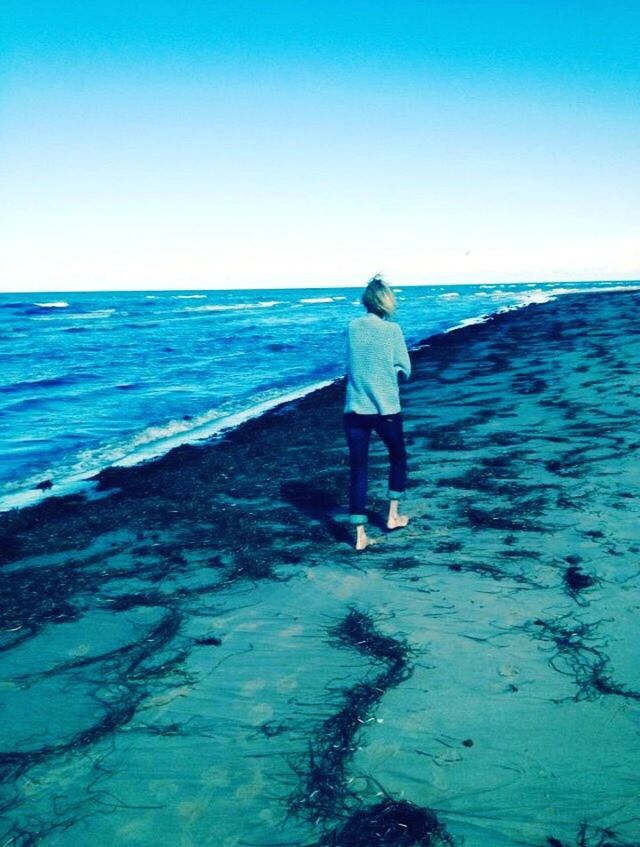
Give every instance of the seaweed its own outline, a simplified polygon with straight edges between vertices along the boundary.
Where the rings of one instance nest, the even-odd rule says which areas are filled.
[[[411,651],[405,641],[381,634],[376,630],[373,619],[370,615],[352,606],[343,621],[332,630],[333,641],[340,645],[355,648],[360,652],[375,659],[389,663],[395,669],[405,668]]]
[[[22,545],[20,541],[15,535],[7,533],[2,533],[0,536],[0,564],[10,562],[18,558],[22,552]]]
[[[0,652],[16,645],[16,638],[23,640],[37,635],[45,625],[79,620],[87,609],[97,604],[94,598],[99,597],[98,604],[116,611],[123,611],[140,606],[165,606],[193,593],[204,593],[219,588],[218,584],[202,586],[196,589],[177,589],[173,592],[161,592],[152,586],[185,571],[188,566],[187,560],[169,545],[157,545],[148,561],[133,560],[130,567],[104,566],[119,549],[112,549],[98,556],[80,560],[71,559],[63,564],[34,566],[3,572],[0,576],[0,629],[21,633],[0,646]],[[133,576],[150,584],[144,590],[111,595],[103,593],[103,586],[122,580],[127,581]]]
[[[0,576],[0,628],[8,630],[18,627],[24,627],[35,633],[44,623],[68,621],[77,619],[81,613],[78,603],[71,602],[71,597],[75,597],[81,590],[89,590],[95,583],[94,576],[82,572],[72,564],[56,568],[31,568],[18,571],[6,572]]]
[[[267,553],[261,553],[247,550],[247,551],[235,557],[235,562],[228,571],[228,580],[248,579],[252,580],[269,579],[275,579],[276,577],[271,556]]]
[[[579,592],[598,583],[596,578],[591,575],[584,572],[577,563],[572,563],[565,571],[563,576],[566,588],[569,595],[580,602],[585,602],[579,598]]]
[[[430,450],[439,451],[462,451],[471,449],[459,431],[451,425],[444,425],[431,427],[425,434],[428,441],[428,446]]]
[[[585,823],[581,823],[579,828],[573,845],[552,836],[549,836],[546,841],[548,847],[639,847],[637,842],[630,842],[621,840],[611,828],[605,828],[593,827]]]
[[[319,843],[319,847],[433,847],[450,845],[454,843],[437,817],[432,810],[419,807],[407,801],[396,801],[385,799],[379,803],[356,810],[338,829],[324,835]]]
[[[203,646],[220,646],[222,643],[222,639],[216,636],[206,636],[206,637],[195,638],[195,644]]]
[[[518,481],[510,475],[511,471],[510,464],[503,461],[499,457],[494,460],[484,460],[481,467],[472,467],[459,476],[442,478],[437,481],[438,487],[450,487],[465,490],[478,491],[486,494],[507,496],[511,498],[521,498],[547,488],[550,486],[524,484]]]
[[[541,553],[538,551],[520,548],[512,548],[504,551],[500,551],[498,555],[505,558],[516,559],[532,559],[537,560],[541,558]]]
[[[343,707],[326,720],[317,731],[310,747],[303,790],[291,798],[290,807],[297,812],[304,810],[315,819],[327,819],[344,809],[347,800],[356,798],[347,783],[346,767],[358,745],[358,736],[363,726],[372,721],[371,711],[386,691],[400,684],[411,676],[412,668],[408,663],[409,649],[405,642],[381,634],[375,628],[373,620],[368,614],[351,607],[345,619],[331,631],[332,643],[344,647],[351,647],[385,665],[382,672],[343,691]]]
[[[456,540],[446,540],[438,543],[435,548],[435,553],[446,553],[459,552],[463,547],[463,542]]]
[[[608,671],[608,658],[604,652],[590,642],[594,642],[597,623],[586,623],[582,621],[567,621],[571,616],[566,615],[551,621],[537,619],[524,627],[535,639],[550,642],[555,652],[549,663],[557,672],[573,677],[578,690],[572,699],[577,700],[594,700],[600,695],[612,695],[640,701],[640,692],[632,690],[612,681]]]
[[[514,573],[500,568],[494,565],[476,562],[468,562],[462,563],[456,562],[448,565],[448,569],[455,572],[472,572],[482,576],[487,576],[492,578],[497,581],[506,580],[510,580],[517,583],[529,585],[533,587],[543,587],[540,583],[522,573]]]
[[[269,738],[275,737],[289,731],[290,729],[289,725],[282,722],[278,723],[273,721],[263,723],[259,728],[260,732],[265,736]]]
[[[414,556],[405,556],[392,560],[387,567],[388,570],[396,571],[413,569],[424,564],[421,560]]]
[[[462,515],[467,518],[469,525],[475,529],[496,529],[514,532],[520,531],[542,533],[550,531],[548,526],[530,519],[530,515],[539,515],[543,500],[538,497],[516,502],[513,507],[502,507],[482,508],[476,505],[476,501],[472,499],[463,501],[460,507]]]
[[[335,816],[345,821],[333,830],[326,828],[318,847],[376,847],[426,847],[453,844],[434,812],[406,802],[395,801],[384,792],[388,799],[374,805],[364,805],[347,776],[347,766],[361,742],[360,736],[363,728],[374,720],[372,712],[385,693],[410,678],[414,670],[409,662],[412,651],[406,641],[385,635],[378,631],[371,615],[351,606],[344,619],[330,631],[331,643],[338,647],[354,649],[384,667],[379,673],[342,691],[342,707],[318,727],[310,743],[307,761],[293,766],[301,779],[301,787],[289,797],[290,813],[327,825]]]
[[[92,660],[78,660],[75,664],[108,660],[120,681],[118,688],[118,698],[114,701],[104,698],[98,700],[104,712],[93,725],[76,733],[68,740],[55,744],[48,744],[26,751],[0,751],[0,783],[10,779],[14,780],[28,769],[53,757],[69,752],[77,752],[93,746],[130,722],[141,704],[149,693],[143,682],[149,679],[165,673],[185,659],[182,653],[171,662],[155,668],[144,668],[144,662],[168,646],[178,633],[182,620],[181,616],[176,610],[169,610],[156,626],[146,633],[138,642]],[[70,666],[66,662],[47,675],[67,670]]]

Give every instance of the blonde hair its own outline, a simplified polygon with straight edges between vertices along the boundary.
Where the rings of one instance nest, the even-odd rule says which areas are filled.
[[[375,314],[384,319],[388,319],[394,312],[397,305],[395,296],[380,274],[376,274],[368,283],[362,296],[362,304],[368,311]]]

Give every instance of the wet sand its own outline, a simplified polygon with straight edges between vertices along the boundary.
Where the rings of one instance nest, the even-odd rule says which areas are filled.
[[[439,845],[599,847],[640,844],[637,769],[640,761],[639,470],[639,293],[569,295],[432,339],[412,355],[416,375],[403,389],[410,476],[407,530],[384,532],[386,458],[374,441],[370,469],[371,531],[381,542],[361,555],[353,550],[345,508],[348,468],[341,418],[341,382],[273,411],[202,447],[183,447],[139,468],[109,469],[99,476],[104,499],[58,498],[0,517],[1,844],[266,845]]]

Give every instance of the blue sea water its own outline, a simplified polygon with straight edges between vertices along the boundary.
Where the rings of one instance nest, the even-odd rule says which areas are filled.
[[[292,395],[301,394],[344,374],[344,332],[347,322],[361,313],[360,288],[216,291],[0,294],[0,510],[25,505],[43,496],[35,487],[45,479],[53,482],[52,494],[62,493],[106,466],[136,462],[164,452],[179,443],[205,438]],[[610,282],[559,285],[555,283],[465,286],[415,286],[395,289],[400,304],[397,317],[411,346],[430,336],[507,308],[514,308],[576,290],[609,288]]]

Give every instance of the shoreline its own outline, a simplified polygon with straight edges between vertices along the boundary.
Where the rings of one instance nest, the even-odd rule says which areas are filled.
[[[342,376],[293,389],[269,400],[260,402],[207,423],[164,438],[160,441],[139,447],[117,460],[97,470],[70,474],[55,482],[49,477],[45,477],[36,485],[17,488],[3,496],[0,502],[0,516],[13,511],[36,506],[52,497],[85,496],[88,500],[103,496],[97,490],[97,480],[101,472],[112,467],[134,467],[140,464],[158,460],[178,447],[185,445],[206,446],[217,441],[229,431],[286,403],[299,399],[342,380]],[[526,294],[528,298],[516,305],[499,307],[494,311],[465,319],[454,325],[417,341],[408,349],[413,354],[430,345],[434,339],[489,321],[502,314],[528,308],[533,305],[554,301],[559,297],[587,294],[605,294],[640,290],[632,285],[615,285],[584,290],[567,288],[559,288],[549,293],[535,290]]]
[[[157,460],[129,468],[108,468],[97,477],[105,499],[51,498],[36,506],[0,515],[1,596],[0,667],[4,698],[0,777],[10,792],[5,838],[24,833],[60,847],[81,843],[155,845],[158,833],[175,842],[261,845],[355,844],[356,830],[375,833],[378,826],[415,827],[416,844],[429,827],[445,844],[493,847],[554,843],[568,847],[605,842],[632,847],[640,841],[635,785],[640,709],[637,531],[640,503],[637,480],[640,351],[637,342],[640,297],[636,291],[566,298],[496,315],[486,322],[434,337],[412,354],[415,376],[402,387],[410,482],[406,504],[412,522],[404,531],[385,533],[381,516],[386,488],[386,455],[378,440],[371,443],[369,507],[372,531],[381,542],[361,555],[354,551],[347,519],[348,457],[342,429],[343,385],[339,382],[245,422],[212,444],[179,447]]]

